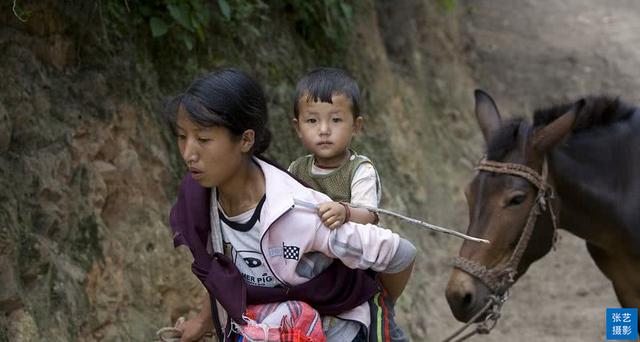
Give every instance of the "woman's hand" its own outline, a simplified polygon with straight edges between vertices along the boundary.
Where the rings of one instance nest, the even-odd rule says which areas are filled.
[[[334,229],[339,227],[347,221],[348,210],[344,204],[337,202],[326,202],[318,205],[318,214],[322,221],[324,225],[330,229]]]
[[[207,326],[203,320],[198,316],[191,319],[177,324],[176,328],[182,332],[180,342],[184,342],[197,341],[201,339],[208,331]]]

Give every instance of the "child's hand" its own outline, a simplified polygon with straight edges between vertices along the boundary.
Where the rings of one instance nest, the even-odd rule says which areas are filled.
[[[347,221],[348,210],[344,204],[337,202],[326,202],[318,205],[318,214],[322,221],[324,225],[330,229],[334,229],[339,227]]]

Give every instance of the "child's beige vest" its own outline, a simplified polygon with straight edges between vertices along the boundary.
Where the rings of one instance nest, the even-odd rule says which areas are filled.
[[[345,202],[349,203],[351,200],[351,183],[356,170],[362,163],[371,162],[367,157],[359,155],[350,150],[351,154],[349,159],[336,169],[329,173],[324,175],[317,175],[311,173],[314,158],[311,154],[299,158],[292,163],[290,167],[290,172],[314,189],[323,193],[330,197],[333,201],[340,202]]]

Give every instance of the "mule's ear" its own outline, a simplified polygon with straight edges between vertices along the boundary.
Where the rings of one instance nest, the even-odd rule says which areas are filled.
[[[479,89],[474,91],[475,99],[475,105],[476,117],[484,137],[485,142],[488,142],[493,133],[501,126],[501,117],[493,98],[485,92]]]
[[[552,122],[534,132],[533,137],[533,146],[535,150],[544,153],[557,144],[570,133],[574,125],[577,115],[585,105],[586,101],[582,99],[574,104],[568,111],[557,118]]]

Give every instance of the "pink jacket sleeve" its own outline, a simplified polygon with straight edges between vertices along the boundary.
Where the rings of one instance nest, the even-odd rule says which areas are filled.
[[[370,224],[364,225],[352,222],[348,222],[336,229],[331,230],[326,227],[320,222],[316,230],[316,234],[313,249],[322,252],[328,256],[340,259],[345,265],[351,268],[366,269],[371,269],[378,272],[384,272],[397,251],[399,243],[399,236],[388,229]]]

